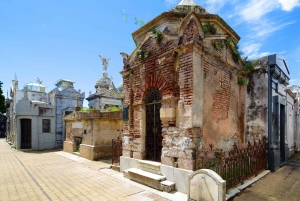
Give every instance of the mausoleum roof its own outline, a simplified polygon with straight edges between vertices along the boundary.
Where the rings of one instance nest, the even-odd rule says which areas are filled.
[[[25,84],[25,88],[30,91],[43,92],[45,92],[45,86],[41,85],[43,84],[35,83],[27,83],[29,84]]]
[[[108,86],[113,85],[114,88],[114,83],[112,82],[110,78],[106,77],[103,77],[99,79],[96,83],[95,88],[99,87],[97,86],[104,87],[110,87]]]

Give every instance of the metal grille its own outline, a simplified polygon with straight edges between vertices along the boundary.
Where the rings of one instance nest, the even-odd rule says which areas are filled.
[[[158,101],[161,100],[161,95],[158,89],[156,88],[152,88],[148,93],[146,99],[146,148],[145,146],[146,152],[146,158],[147,160],[160,161],[162,146],[161,126],[160,113],[161,103]]]
[[[21,149],[31,149],[31,119],[22,119],[21,122]]]
[[[215,149],[211,143],[208,149],[202,148],[196,148],[196,169],[210,169],[214,171],[220,175],[226,182],[226,188],[229,189],[239,184],[243,184],[244,181],[249,178],[258,174],[262,171],[267,169],[267,141],[265,137],[257,143],[255,142],[251,144],[249,141],[245,148],[238,148],[236,144],[233,145],[233,150],[226,152],[220,149]]]
[[[119,166],[120,164],[120,156],[122,156],[122,140],[118,138],[116,139],[112,139],[112,164],[115,165]]]

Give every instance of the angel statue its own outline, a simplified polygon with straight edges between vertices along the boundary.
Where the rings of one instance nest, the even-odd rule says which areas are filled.
[[[40,80],[37,76],[36,82],[39,84],[43,84],[42,83],[43,80]]]
[[[106,71],[107,71],[107,68],[108,62],[110,58],[106,58],[101,56],[101,55],[98,56],[101,58],[103,66],[103,70]]]

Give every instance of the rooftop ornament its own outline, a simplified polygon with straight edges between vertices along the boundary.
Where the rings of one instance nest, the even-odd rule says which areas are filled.
[[[193,6],[198,5],[192,0],[183,0],[177,5],[188,5]]]

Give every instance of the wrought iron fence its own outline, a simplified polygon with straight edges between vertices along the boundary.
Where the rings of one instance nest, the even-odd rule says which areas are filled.
[[[120,156],[122,156],[122,141],[119,137],[116,139],[112,139],[112,164],[115,165],[119,166],[120,164]]]
[[[226,186],[227,190],[239,184],[241,184],[247,179],[258,174],[263,170],[267,169],[267,140],[264,136],[264,138],[258,142],[248,143],[245,148],[238,148],[235,143],[232,150],[226,152],[220,149],[215,149],[211,143],[208,148],[196,148],[196,169],[210,169],[214,171],[220,175],[226,182]]]

